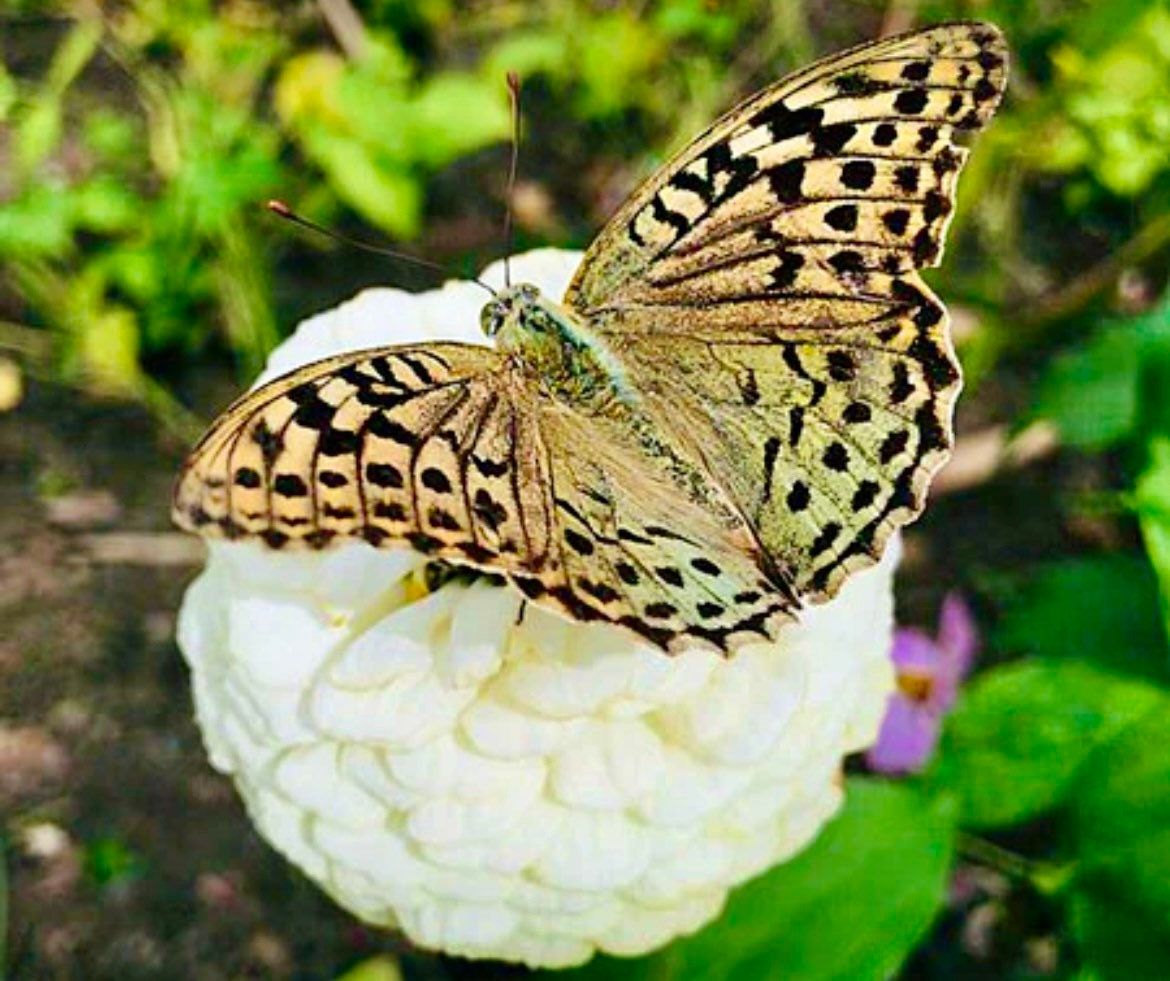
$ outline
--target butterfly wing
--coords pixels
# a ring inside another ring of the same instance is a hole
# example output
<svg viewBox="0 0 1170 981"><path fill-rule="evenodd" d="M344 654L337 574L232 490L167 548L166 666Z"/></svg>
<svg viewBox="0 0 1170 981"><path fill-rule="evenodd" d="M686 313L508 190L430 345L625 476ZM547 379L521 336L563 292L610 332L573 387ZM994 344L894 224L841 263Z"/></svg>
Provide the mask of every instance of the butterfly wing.
<svg viewBox="0 0 1170 981"><path fill-rule="evenodd" d="M997 107L1006 81L1007 55L1003 37L994 26L980 23L950 23L860 46L827 58L768 87L734 109L676 155L633 194L592 244L567 292L565 302L581 311L605 310L649 298L705 300L711 292L791 294L802 257L808 265L826 264L847 245L858 255L840 260L828 270L839 275L885 264L887 274L937 263L957 175L967 151L955 142L957 134L982 129ZM744 290L745 275L758 285Z"/></svg>
<svg viewBox="0 0 1170 981"><path fill-rule="evenodd" d="M275 549L321 548L336 540L361 538L375 545L409 545L428 554L505 571L544 569L555 556L544 452L537 433L517 407L513 381L501 356L490 348L450 343L365 350L315 362L245 395L222 415L189 457L176 485L173 514L178 525L209 537L260 539Z"/></svg>
<svg viewBox="0 0 1170 981"><path fill-rule="evenodd" d="M258 540L278 550L317 549L359 538L379 547L410 546L434 557L508 576L532 600L579 620L606 622L634 631L670 652L701 642L722 650L768 635L792 605L792 598L763 580L734 512L703 507L681 495L662 461L645 453L619 422L587 419L543 395L490 347L441 343L360 351L315 362L247 394L225 412L191 454L175 486L173 516L180 527L215 539ZM579 452L583 444L598 448L586 457Z"/></svg>
<svg viewBox="0 0 1170 981"><path fill-rule="evenodd" d="M879 557L890 532L920 512L930 477L950 451L951 417L960 382L943 309L916 271L938 262L965 151L955 138L985 125L999 103L1007 74L1003 36L988 24L946 24L852 49L787 78L727 115L635 193L587 254L566 298L608 342L665 427L687 439L741 510L764 550L781 566L801 594L820 600L833 594L850 571Z"/></svg>
<svg viewBox="0 0 1170 981"><path fill-rule="evenodd" d="M688 465L687 457L657 438L650 444L636 436L637 422L625 417L586 416L551 401L541 406L541 429L548 446L553 505L562 549L562 582L552 587L552 598L577 619L608 621L630 629L673 654L700 645L730 654L739 645L772 637L800 603L787 581L770 566L739 514ZM529 596L543 596L545 587L517 580Z"/></svg>

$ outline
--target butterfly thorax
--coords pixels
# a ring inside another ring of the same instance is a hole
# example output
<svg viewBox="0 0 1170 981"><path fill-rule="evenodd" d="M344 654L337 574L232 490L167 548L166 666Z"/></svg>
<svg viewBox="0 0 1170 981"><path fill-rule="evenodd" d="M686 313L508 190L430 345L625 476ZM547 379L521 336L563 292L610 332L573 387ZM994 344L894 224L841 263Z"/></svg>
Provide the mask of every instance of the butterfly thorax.
<svg viewBox="0 0 1170 981"><path fill-rule="evenodd" d="M545 296L532 284L520 284L499 293L481 312L481 325L487 336L494 337L498 350L514 358L520 368L550 394L581 409L604 412L628 403L632 396L621 366L612 355L601 338L591 330L581 317Z"/></svg>

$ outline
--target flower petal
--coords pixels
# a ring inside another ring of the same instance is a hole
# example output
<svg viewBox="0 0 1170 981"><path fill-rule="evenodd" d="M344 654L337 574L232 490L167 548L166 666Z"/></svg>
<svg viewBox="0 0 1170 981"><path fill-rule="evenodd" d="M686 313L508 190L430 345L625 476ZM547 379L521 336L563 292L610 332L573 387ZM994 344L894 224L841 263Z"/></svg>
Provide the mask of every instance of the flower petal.
<svg viewBox="0 0 1170 981"><path fill-rule="evenodd" d="M960 683L969 673L981 643L978 628L969 606L959 593L953 591L945 597L939 615L938 645L943 655L936 688L936 705L944 709L949 708L955 701Z"/></svg>
<svg viewBox="0 0 1170 981"><path fill-rule="evenodd" d="M867 761L872 770L888 774L901 774L919 772L930 759L937 743L940 729L940 718L924 706L914 702L899 693L891 696L877 743L867 752Z"/></svg>
<svg viewBox="0 0 1170 981"><path fill-rule="evenodd" d="M899 674L911 674L927 677L934 677L943 659L943 654L935 640L921 630L911 627L899 627L895 633L891 657Z"/></svg>

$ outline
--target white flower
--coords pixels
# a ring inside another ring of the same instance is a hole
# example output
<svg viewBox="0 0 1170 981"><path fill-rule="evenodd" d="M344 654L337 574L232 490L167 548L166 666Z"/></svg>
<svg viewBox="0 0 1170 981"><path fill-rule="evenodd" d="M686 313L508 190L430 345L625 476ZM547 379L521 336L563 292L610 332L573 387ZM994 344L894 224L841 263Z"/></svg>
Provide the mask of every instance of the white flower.
<svg viewBox="0 0 1170 981"><path fill-rule="evenodd" d="M452 581L430 594L422 584L424 559L409 550L378 550L360 543L312 555L277 554L248 543L212 543L208 567L189 590L181 612L180 643L193 672L196 709L213 765L234 778L261 833L347 909L373 924L400 928L420 946L547 967L581 964L596 951L640 955L716 918L730 889L803 849L841 804L840 760L873 742L893 680L889 660L895 546L880 565L853 578L833 602L809 610L775 643L745 647L730 662L700 650L671 659L606 626L573 624L529 604L519 624L520 596L511 589ZM483 340L477 327L484 294L472 283L450 283L424 295L377 288L308 321L273 354L264 379L341 350L427 339ZM513 277L559 296L578 262L580 254L543 249L512 260ZM501 283L499 262L483 278Z"/></svg>

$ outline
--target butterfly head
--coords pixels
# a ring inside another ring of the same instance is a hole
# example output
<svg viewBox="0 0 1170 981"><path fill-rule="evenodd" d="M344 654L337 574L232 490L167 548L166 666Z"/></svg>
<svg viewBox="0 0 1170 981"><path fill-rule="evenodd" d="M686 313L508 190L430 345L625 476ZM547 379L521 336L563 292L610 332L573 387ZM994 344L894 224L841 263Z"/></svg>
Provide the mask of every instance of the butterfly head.
<svg viewBox="0 0 1170 981"><path fill-rule="evenodd" d="M517 325L541 304L541 294L538 288L532 284L522 283L507 288L501 291L483 307L480 318L482 331L490 338L494 338L506 328L513 325Z"/></svg>

